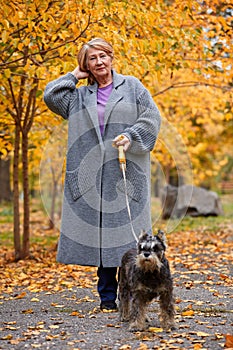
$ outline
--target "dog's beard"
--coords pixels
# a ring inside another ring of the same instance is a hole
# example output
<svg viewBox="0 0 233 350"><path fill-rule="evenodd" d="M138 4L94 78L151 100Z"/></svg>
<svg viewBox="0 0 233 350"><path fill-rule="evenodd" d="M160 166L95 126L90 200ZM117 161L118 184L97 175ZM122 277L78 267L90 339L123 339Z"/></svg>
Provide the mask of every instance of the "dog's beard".
<svg viewBox="0 0 233 350"><path fill-rule="evenodd" d="M145 257L143 253L140 254L136 256L136 266L140 269L146 272L148 271L152 272L156 270L159 271L160 271L162 264L157 255L156 254L152 254L148 257Z"/></svg>

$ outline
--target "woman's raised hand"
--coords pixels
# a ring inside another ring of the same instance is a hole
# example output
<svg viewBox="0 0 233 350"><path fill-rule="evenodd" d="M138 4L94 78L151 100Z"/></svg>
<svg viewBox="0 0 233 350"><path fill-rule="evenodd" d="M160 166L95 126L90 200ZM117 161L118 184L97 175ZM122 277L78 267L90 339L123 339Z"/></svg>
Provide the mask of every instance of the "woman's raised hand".
<svg viewBox="0 0 233 350"><path fill-rule="evenodd" d="M79 66L77 66L72 72L72 73L78 80L83 79L84 79L88 78L89 74L88 72L81 71Z"/></svg>

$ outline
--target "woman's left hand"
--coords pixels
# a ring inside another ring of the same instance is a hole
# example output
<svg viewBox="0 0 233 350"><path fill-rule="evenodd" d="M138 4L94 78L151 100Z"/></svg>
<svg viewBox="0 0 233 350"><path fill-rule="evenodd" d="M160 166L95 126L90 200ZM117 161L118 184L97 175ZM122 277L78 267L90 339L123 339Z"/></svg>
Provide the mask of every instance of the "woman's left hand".
<svg viewBox="0 0 233 350"><path fill-rule="evenodd" d="M130 140L124 135L118 135L113 141L113 146L117 147L122 146L123 146L124 151L125 153L128 149L130 145Z"/></svg>

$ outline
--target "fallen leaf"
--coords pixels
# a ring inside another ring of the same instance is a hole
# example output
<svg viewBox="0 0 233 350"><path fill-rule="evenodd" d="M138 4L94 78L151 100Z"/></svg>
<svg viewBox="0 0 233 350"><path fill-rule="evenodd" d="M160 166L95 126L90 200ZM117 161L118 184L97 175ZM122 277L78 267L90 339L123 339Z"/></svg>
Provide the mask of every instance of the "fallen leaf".
<svg viewBox="0 0 233 350"><path fill-rule="evenodd" d="M72 311L74 312L70 313L70 316L78 316L79 318L83 318L86 316L82 314L77 311Z"/></svg>
<svg viewBox="0 0 233 350"><path fill-rule="evenodd" d="M22 292L22 293L16 296L15 299L20 299L24 298L27 294L26 292Z"/></svg>
<svg viewBox="0 0 233 350"><path fill-rule="evenodd" d="M22 310L22 313L25 314L33 314L34 313L33 309L28 309L26 310Z"/></svg>
<svg viewBox="0 0 233 350"><path fill-rule="evenodd" d="M194 350L202 349L203 348L202 344L194 344L193 349L194 347Z"/></svg>
<svg viewBox="0 0 233 350"><path fill-rule="evenodd" d="M34 302L39 302L40 300L39 299L34 297L35 298L33 298L29 301Z"/></svg>
<svg viewBox="0 0 233 350"><path fill-rule="evenodd" d="M49 328L52 329L58 329L61 328L57 325L50 325Z"/></svg>
<svg viewBox="0 0 233 350"><path fill-rule="evenodd" d="M183 300L179 298L178 297L175 301L176 304L178 304L182 302Z"/></svg>
<svg viewBox="0 0 233 350"><path fill-rule="evenodd" d="M17 339L14 339L10 340L10 344L15 345L17 345L21 343L24 339L19 339L21 338Z"/></svg>
<svg viewBox="0 0 233 350"><path fill-rule="evenodd" d="M203 332L197 332L197 334L196 332L197 336L204 337L210 336L210 334Z"/></svg>
<svg viewBox="0 0 233 350"><path fill-rule="evenodd" d="M184 311L180 314L183 316L193 316L194 314L194 310L190 309L190 310Z"/></svg>
<svg viewBox="0 0 233 350"><path fill-rule="evenodd" d="M12 330L16 330L20 328L20 327L6 326L6 329Z"/></svg>
<svg viewBox="0 0 233 350"><path fill-rule="evenodd" d="M163 332L163 329L162 328L150 327L149 326L149 331L154 333Z"/></svg>
<svg viewBox="0 0 233 350"><path fill-rule="evenodd" d="M50 335L46 335L46 337L45 337L47 341L49 341L59 337L59 335L55 335L49 334Z"/></svg>
<svg viewBox="0 0 233 350"><path fill-rule="evenodd" d="M222 334L216 333L215 334L216 339L223 339L224 337Z"/></svg>
<svg viewBox="0 0 233 350"><path fill-rule="evenodd" d="M7 335L0 338L2 340L10 340L14 337L10 334Z"/></svg>
<svg viewBox="0 0 233 350"><path fill-rule="evenodd" d="M149 349L147 345L143 343L141 343L137 349L138 350L148 350Z"/></svg>
<svg viewBox="0 0 233 350"><path fill-rule="evenodd" d="M225 347L228 348L233 348L233 335L225 334L225 340L226 338Z"/></svg>
<svg viewBox="0 0 233 350"><path fill-rule="evenodd" d="M66 306L64 305L60 305L56 303L51 303L51 306L53 306L57 308L62 308Z"/></svg>

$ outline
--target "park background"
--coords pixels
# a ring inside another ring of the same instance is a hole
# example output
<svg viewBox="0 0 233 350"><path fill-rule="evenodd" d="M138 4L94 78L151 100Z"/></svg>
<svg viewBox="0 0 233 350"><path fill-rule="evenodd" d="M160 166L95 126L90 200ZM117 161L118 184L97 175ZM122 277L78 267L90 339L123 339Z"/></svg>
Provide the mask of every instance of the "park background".
<svg viewBox="0 0 233 350"><path fill-rule="evenodd" d="M163 119L160 135L152 156L152 196L159 196L159 189L166 184L178 185L185 184L197 185L223 194L233 192L233 168L232 145L233 134L232 101L233 74L232 63L232 6L229 1L132 1L49 1L40 1L1 2L1 54L0 63L1 85L0 108L0 140L1 154L0 198L1 202L13 202L13 231L16 260L25 257L29 254L30 240L30 213L34 209L31 200L42 197L44 207L50 218L49 228L56 226L56 215L60 216L62 185L61 180L65 165L64 161L66 142L66 127L60 117L48 110L43 101L43 91L48 82L75 68L77 64L77 53L82 44L93 37L103 37L112 43L115 51L114 67L119 73L135 75L148 88L159 108Z"/></svg>
<svg viewBox="0 0 233 350"><path fill-rule="evenodd" d="M155 148L152 152L152 213L160 225L161 209L158 201L160 190L166 184L176 185L189 184L215 191L222 197L225 216L222 220L230 218L232 209L231 205L233 176L232 136L233 132L232 101L233 72L232 67L232 7L229 1L207 1L202 3L194 1L83 1L79 3L75 1L40 1L1 2L1 54L0 63L1 85L0 108L0 179L1 221L10 221L10 228L0 233L8 240L13 242L15 260L27 258L30 252L30 242L33 238L34 221L30 218L33 212L44 213L44 225L55 232L59 225L66 139L66 126L60 117L48 110L43 101L43 91L48 82L75 68L77 64L77 53L82 44L91 38L101 36L112 43L115 51L114 68L123 74L135 75L148 88L160 110L163 120L160 134Z"/></svg>
<svg viewBox="0 0 233 350"><path fill-rule="evenodd" d="M58 238L66 135L66 126L60 117L48 110L43 101L43 91L48 82L75 68L77 64L77 53L82 44L94 37L102 37L111 42L115 50L114 67L117 72L136 76L149 90L160 110L163 120L159 138L151 155L152 163L152 215L155 219L155 227L166 227L167 223L161 217L161 207L158 189L167 184L176 185L189 184L215 191L220 197L223 207L223 215L216 217L184 217L174 227L174 232L170 232L169 239L173 246L171 256L175 259L175 248L181 255L187 244L196 251L201 244L217 251L223 250L228 261L232 247L233 189L233 157L232 153L233 127L233 94L232 43L233 9L230 1L208 0L203 2L185 0L131 1L86 0L52 1L39 0L29 1L1 1L0 73L1 81L0 108L0 208L1 242L0 253L3 276L3 293L12 293L19 285L37 292L44 289L72 287L74 274L85 287L91 282L82 274L88 270L66 270L55 262L56 246ZM43 277L39 271L38 263L46 272ZM223 276L224 283L229 284L228 277Z"/></svg>

